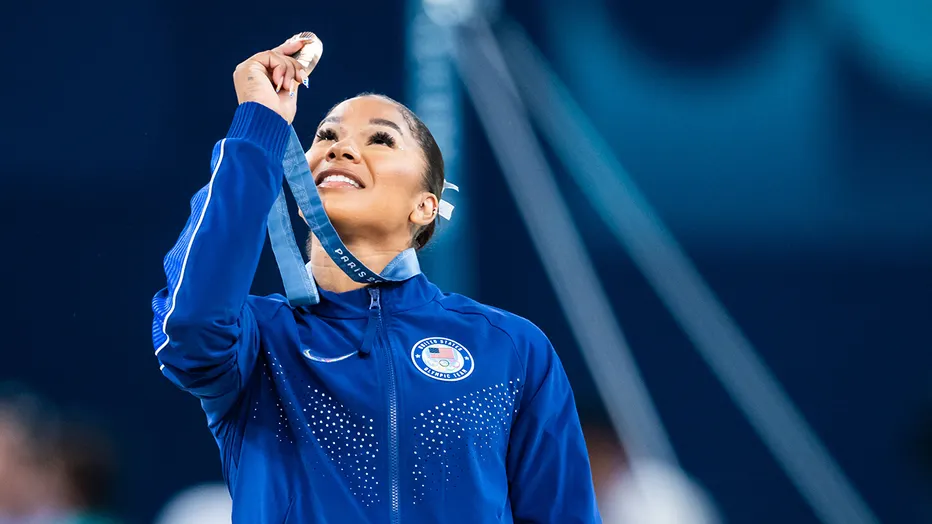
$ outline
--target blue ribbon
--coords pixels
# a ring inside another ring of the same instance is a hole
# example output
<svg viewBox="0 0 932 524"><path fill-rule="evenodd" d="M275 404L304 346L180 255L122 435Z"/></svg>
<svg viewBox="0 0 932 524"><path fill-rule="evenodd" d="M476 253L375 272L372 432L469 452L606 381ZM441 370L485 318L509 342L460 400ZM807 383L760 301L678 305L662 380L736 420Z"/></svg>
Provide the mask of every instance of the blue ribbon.
<svg viewBox="0 0 932 524"><path fill-rule="evenodd" d="M390 262L380 274L368 268L352 254L340 238L325 211L299 139L293 128L283 162L285 179L306 222L332 260L355 282L367 284L403 281L422 273L414 248L406 249ZM319 293L311 271L310 264L305 264L300 250L296 242L283 187L268 216L268 228L271 245L282 276L287 298L293 306L313 305L319 302Z"/></svg>

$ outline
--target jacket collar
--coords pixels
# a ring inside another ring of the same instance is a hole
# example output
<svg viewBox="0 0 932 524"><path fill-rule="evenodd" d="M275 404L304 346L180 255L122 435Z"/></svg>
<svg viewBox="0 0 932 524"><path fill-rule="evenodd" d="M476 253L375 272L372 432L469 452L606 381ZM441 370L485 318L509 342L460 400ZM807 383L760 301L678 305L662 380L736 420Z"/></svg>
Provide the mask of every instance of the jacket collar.
<svg viewBox="0 0 932 524"><path fill-rule="evenodd" d="M333 318L367 318L372 300L371 289L379 289L381 309L389 313L403 311L421 306L431 301L440 293L439 289L421 273L404 281L378 284L351 291L340 293L335 293L320 289L320 303L308 307L309 311L321 316Z"/></svg>

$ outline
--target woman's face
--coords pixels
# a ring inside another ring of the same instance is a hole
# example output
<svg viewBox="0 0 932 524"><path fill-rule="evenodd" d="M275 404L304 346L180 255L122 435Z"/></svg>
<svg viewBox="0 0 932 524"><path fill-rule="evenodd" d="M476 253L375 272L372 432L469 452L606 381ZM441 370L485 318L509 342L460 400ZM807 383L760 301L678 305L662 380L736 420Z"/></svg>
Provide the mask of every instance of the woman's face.
<svg viewBox="0 0 932 524"><path fill-rule="evenodd" d="M414 229L427 224L434 218L438 202L434 195L425 190L424 177L426 162L420 146L395 103L377 97L367 96L347 100L337 106L320 124L314 143L306 155L327 214L344 239L349 241L358 236L410 240Z"/></svg>

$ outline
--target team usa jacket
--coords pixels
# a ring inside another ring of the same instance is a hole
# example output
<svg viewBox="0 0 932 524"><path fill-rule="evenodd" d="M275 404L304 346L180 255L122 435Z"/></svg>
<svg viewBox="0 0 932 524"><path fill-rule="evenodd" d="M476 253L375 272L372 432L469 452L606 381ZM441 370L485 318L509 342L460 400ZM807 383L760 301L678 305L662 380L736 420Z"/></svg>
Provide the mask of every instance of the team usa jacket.
<svg viewBox="0 0 932 524"><path fill-rule="evenodd" d="M176 244L163 260L168 285L153 298L153 340L161 371L171 382L199 399L220 452L223 475L233 498L233 524L455 523L510 523L587 524L599 522L588 457L570 386L559 359L544 333L525 319L454 294L443 293L424 276L339 294L322 291L319 305L292 307L283 296L252 297L249 292L264 244L268 214L283 183L282 160L291 128L279 115L259 104L247 103L238 107L228 134L213 150L211 181L192 198L190 217Z"/></svg>

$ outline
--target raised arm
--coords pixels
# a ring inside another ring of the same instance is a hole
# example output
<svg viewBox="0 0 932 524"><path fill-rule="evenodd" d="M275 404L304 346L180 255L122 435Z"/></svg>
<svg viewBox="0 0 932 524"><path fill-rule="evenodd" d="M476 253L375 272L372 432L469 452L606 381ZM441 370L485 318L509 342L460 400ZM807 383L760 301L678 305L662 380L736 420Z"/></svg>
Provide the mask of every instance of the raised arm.
<svg viewBox="0 0 932 524"><path fill-rule="evenodd" d="M252 371L258 351L258 325L247 299L263 246L268 214L282 186L283 173L282 160L291 131L290 122L295 115L296 87L306 76L299 63L287 56L301 47L301 42L292 42L252 57L238 66L234 75L234 83L240 103L227 136L216 145L212 156L210 182L192 198L190 217L176 244L163 261L168 284L153 299L153 341L162 372L175 384L199 398L211 424L216 423L232 406Z"/></svg>

